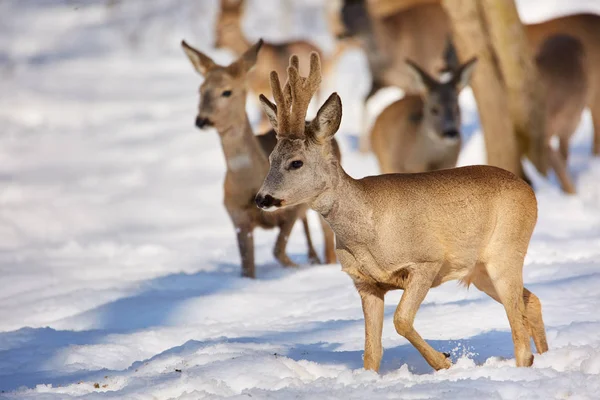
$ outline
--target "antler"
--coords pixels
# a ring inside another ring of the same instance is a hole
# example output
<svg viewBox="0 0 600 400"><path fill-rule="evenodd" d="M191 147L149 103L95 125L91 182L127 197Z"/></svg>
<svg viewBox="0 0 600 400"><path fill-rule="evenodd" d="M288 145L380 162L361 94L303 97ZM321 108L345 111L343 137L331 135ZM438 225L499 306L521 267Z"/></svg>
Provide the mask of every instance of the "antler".
<svg viewBox="0 0 600 400"><path fill-rule="evenodd" d="M321 68L319 55L313 51L310 56L310 71L307 77L300 76L299 71L299 60L297 55L292 55L290 59L290 63L287 70L288 79L282 90L277 72L272 71L270 76L272 92L277 108L277 130L279 136L303 136L304 134L306 113L311 99L319 88L321 81Z"/></svg>

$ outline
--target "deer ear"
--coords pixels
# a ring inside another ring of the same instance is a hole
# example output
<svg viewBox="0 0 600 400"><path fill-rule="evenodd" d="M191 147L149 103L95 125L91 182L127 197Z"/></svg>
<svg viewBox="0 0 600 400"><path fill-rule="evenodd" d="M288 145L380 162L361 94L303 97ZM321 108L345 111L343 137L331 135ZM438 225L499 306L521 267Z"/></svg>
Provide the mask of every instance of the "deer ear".
<svg viewBox="0 0 600 400"><path fill-rule="evenodd" d="M263 40L259 39L258 41L242 54L242 56L235 62L240 64L243 70L246 72L253 68L256 63L259 52L263 44Z"/></svg>
<svg viewBox="0 0 600 400"><path fill-rule="evenodd" d="M277 106L269 100L262 94L259 96L259 100L263 109L269 120L274 130L278 133L277 110Z"/></svg>
<svg viewBox="0 0 600 400"><path fill-rule="evenodd" d="M342 115L342 105L340 97L337 93L332 93L321 107L318 112L314 120L310 123L309 130L319 142L323 142L331 139L338 130L340 126Z"/></svg>
<svg viewBox="0 0 600 400"><path fill-rule="evenodd" d="M477 57L473 57L468 61L466 63L461 65L455 75L454 79L454 83L456 86L458 91L460 91L470 83L471 77L475 66L477 61Z"/></svg>
<svg viewBox="0 0 600 400"><path fill-rule="evenodd" d="M190 46L183 40L182 40L181 44L183 49L193 65L197 72L204 76L208 71L216 66L216 65L212 59L201 52Z"/></svg>
<svg viewBox="0 0 600 400"><path fill-rule="evenodd" d="M413 84L418 92L426 93L431 90L435 88L438 84L436 80L432 78L429 74L422 69L415 63L407 58L406 60L406 64L409 71L413 77Z"/></svg>

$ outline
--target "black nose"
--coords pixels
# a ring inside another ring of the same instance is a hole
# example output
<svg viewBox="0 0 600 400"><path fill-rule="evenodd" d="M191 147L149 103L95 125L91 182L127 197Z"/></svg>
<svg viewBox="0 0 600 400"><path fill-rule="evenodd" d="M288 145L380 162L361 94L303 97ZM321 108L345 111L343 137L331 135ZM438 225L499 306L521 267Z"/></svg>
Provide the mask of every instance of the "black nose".
<svg viewBox="0 0 600 400"><path fill-rule="evenodd" d="M257 194L255 198L255 201L256 205L260 208L268 208L274 205L274 200L275 200L272 196L268 195L264 196L264 197L259 194Z"/></svg>
<svg viewBox="0 0 600 400"><path fill-rule="evenodd" d="M450 139L458 138L459 136L459 131L455 129L451 129L443 132L443 137L446 138L452 138Z"/></svg>
<svg viewBox="0 0 600 400"><path fill-rule="evenodd" d="M211 124L208 118L203 118L199 116L197 117L196 118L195 123L196 127L200 128L201 129L205 127L206 126L210 126Z"/></svg>

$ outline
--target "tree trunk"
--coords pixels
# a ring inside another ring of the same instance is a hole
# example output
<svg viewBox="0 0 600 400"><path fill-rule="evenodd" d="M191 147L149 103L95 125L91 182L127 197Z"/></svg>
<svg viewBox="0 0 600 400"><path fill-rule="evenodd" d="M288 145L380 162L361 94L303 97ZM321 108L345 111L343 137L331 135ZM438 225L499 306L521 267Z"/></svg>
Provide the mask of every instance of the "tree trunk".
<svg viewBox="0 0 600 400"><path fill-rule="evenodd" d="M488 164L501 167L523 177L519 150L510 111L508 105L508 97L487 32L484 18L478 4L480 0L442 0L442 5L450 17L456 49L461 60L465 60L473 56L478 56L478 62L471 81L471 85L477 104L482 128L484 132Z"/></svg>
<svg viewBox="0 0 600 400"><path fill-rule="evenodd" d="M545 105L542 85L530 49L529 43L515 4L513 0L483 0L481 7L486 20L492 45L504 80L508 101L508 105L521 154L526 154L531 161L542 174L546 174L548 161L546 151L545 128Z"/></svg>

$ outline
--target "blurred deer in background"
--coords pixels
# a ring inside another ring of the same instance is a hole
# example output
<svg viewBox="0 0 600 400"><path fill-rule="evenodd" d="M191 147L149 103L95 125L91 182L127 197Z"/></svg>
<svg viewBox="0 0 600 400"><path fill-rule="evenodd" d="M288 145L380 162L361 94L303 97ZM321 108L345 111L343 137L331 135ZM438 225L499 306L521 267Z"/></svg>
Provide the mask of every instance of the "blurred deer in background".
<svg viewBox="0 0 600 400"><path fill-rule="evenodd" d="M554 150L550 143L548 153L550 165L554 170L562 188L567 193L575 194L575 186L567 170L567 163L569 151L569 141L579 124L581 115L586 105L589 101L588 84L588 70L585 50L581 42L575 38L567 35L555 35L543 42L536 57L536 63L543 83L546 96L546 134L548 142L554 137L558 137L559 145L559 151Z"/></svg>
<svg viewBox="0 0 600 400"><path fill-rule="evenodd" d="M341 9L342 19L347 30L346 35L359 37L363 48L367 56L372 77L371 89L365 98L365 102L380 89L387 86L399 87L409 94L414 94L410 71L406 67L405 59L411 59L433 77L438 72L445 39L452 33L447 15L440 4L434 0L400 10L384 17L371 16L364 0L345 0ZM591 110L594 128L593 154L600 155L600 69L596 67L600 64L600 16L591 14L578 14L558 18L535 24L523 25L534 55L546 39L557 34L566 34L580 40L586 54L586 68L588 72L588 82L587 105ZM369 144L367 126L363 124L360 134L360 147L362 151L369 151Z"/></svg>
<svg viewBox="0 0 600 400"><path fill-rule="evenodd" d="M250 125L246 112L246 105L248 73L255 63L262 44L262 39L248 49L234 62L226 67L218 65L209 57L182 41L182 47L198 73L205 78L200 88L200 104L196 122L197 128L215 127L219 134L227 166L224 187L224 203L236 230L238 243L242 264L242 276L255 278L253 230L257 227L268 229L278 227L280 231L274 247L274 256L283 266L296 266L286 253L288 238L296 220L301 217L308 245L308 257L311 262L320 263L312 242L306 217L307 205L300 205L272 214L263 212L255 207L254 198L269 168L268 156L276 144L275 132L271 131L263 135L255 136ZM327 224L322 220L325 243L325 257L327 263L335 263L334 240L333 233ZM336 154L339 159L339 150L336 142Z"/></svg>
<svg viewBox="0 0 600 400"><path fill-rule="evenodd" d="M334 49L332 54L328 56L323 65L323 75L329 77L332 73L333 69L347 50L360 47L360 43L357 38L347 35L343 21L341 19L341 15L340 10L343 4L343 0L328 0L325 4L325 13L329 32L334 39Z"/></svg>
<svg viewBox="0 0 600 400"><path fill-rule="evenodd" d="M414 174L385 174L356 180L347 175L334 155L332 140L340 125L342 114L341 100L335 92L326 100L311 123L304 125L306 109L320 82L319 58L316 53L311 55L311 70L307 78L298 75L298 57L291 58L287 82L282 90L277 73L271 75L274 104L261 94L261 103L277 134L278 142L270 156L270 170L256 198L257 205L264 209L278 209L307 203L324 217L334 230L337 240L336 251L344 271L350 275L361 297L365 321L365 343L364 368L378 371L382 355L382 333L385 293L396 288L404 291L394 316L395 330L410 342L435 370L451 366L448 355L435 350L418 334L413 325L416 314L429 289L450 280L474 285L504 306L511 328L517 366L530 366L533 362L530 341L532 336L539 354L548 350L539 299L523 286L523 262L537 218L537 202L531 187L510 172L492 166L474 166Z"/></svg>
<svg viewBox="0 0 600 400"><path fill-rule="evenodd" d="M407 64L413 73L416 87L421 91L420 95L407 94L401 99L388 106L377 118L371 131L371 147L377 158L382 173L423 172L455 167L458 159L461 147L461 115L458 99L459 93L469 82L476 60L473 58L456 69L447 71L450 76L440 81L434 78L412 61L407 60Z"/></svg>
<svg viewBox="0 0 600 400"><path fill-rule="evenodd" d="M395 86L401 89L407 94L419 94L420 88L415 86L412 73L404 60L409 59L420 66L423 70L432 76L437 76L444 66L443 56L446 45L446 38L450 36L450 26L448 18L442 8L435 4L426 4L406 9L385 18L377 18L370 15L364 0L345 0L341 10L342 20L346 28L345 37L354 37L358 39L366 55L371 75L371 87L364 99L364 104L359 135L359 148L363 153L369 150L368 112L366 106L368 100L384 87Z"/></svg>
<svg viewBox="0 0 600 400"><path fill-rule="evenodd" d="M270 90L269 81L269 72L274 70L280 73L285 73L289 57L293 54L299 54L308 59L309 54L314 51L320 54L320 49L310 42L302 40L295 40L276 44L265 42L259 55L254 70L249 73L248 82L250 90L256 94L265 93ZM220 0L220 10L217 18L215 47L219 49L224 48L232 51L240 57L251 45L242 31L242 20L244 13L245 0ZM268 121L261 114L260 132L269 129ZM308 64L300 67L308 69Z"/></svg>

